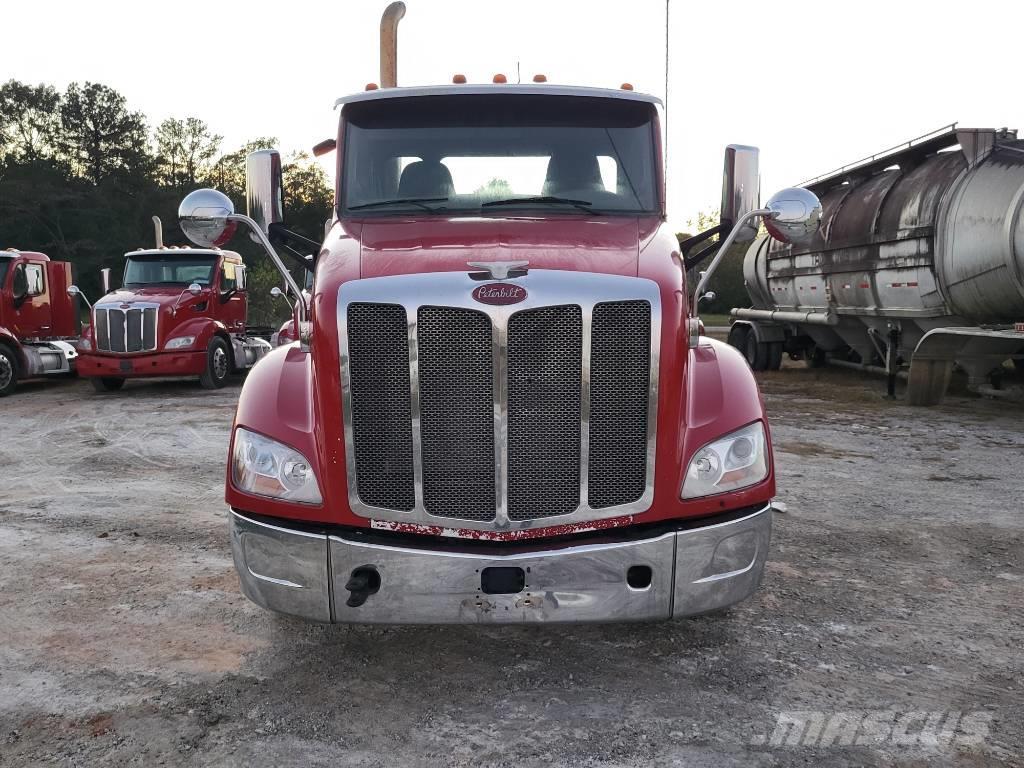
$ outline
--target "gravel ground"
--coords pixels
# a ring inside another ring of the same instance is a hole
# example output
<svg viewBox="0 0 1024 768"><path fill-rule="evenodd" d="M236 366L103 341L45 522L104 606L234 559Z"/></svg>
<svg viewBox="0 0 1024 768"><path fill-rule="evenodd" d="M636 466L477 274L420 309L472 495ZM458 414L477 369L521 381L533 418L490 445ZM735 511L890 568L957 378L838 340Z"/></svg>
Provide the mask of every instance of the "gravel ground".
<svg viewBox="0 0 1024 768"><path fill-rule="evenodd" d="M190 383L131 383L119 395L98 396L81 380L27 385L0 406L0 764L6 765L699 765L1024 765L1024 408L961 397L929 411L883 400L884 382L847 371L811 371L799 366L761 377L773 424L781 501L764 585L754 598L722 615L670 623L566 627L377 628L311 625L266 614L240 596L230 557L222 490L226 441L239 383L211 395Z"/></svg>

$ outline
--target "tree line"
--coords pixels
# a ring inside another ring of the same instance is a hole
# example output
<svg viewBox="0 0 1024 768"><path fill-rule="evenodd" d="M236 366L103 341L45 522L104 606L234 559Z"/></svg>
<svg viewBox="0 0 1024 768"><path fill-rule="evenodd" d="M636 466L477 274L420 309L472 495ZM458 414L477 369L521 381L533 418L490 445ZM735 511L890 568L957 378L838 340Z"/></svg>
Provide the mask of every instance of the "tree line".
<svg viewBox="0 0 1024 768"><path fill-rule="evenodd" d="M229 152L222 151L223 140L199 117L168 118L152 128L143 113L131 109L124 96L104 84L72 83L62 92L47 84L30 85L12 79L0 86L0 248L35 250L75 265L76 280L91 299L100 293L99 269L110 266L113 275L121 275L124 252L153 245L152 215L162 217L166 244L186 244L177 225L177 205L188 191L210 185L230 196L239 212L245 210L245 156L250 152L276 145L275 137L258 137ZM333 193L322 169L304 152L285 158L284 171L286 218L290 227L318 240L332 207ZM246 256L253 288L251 322L274 323L282 314L285 304L272 305L265 295L280 280L260 252L242 236L230 244Z"/></svg>

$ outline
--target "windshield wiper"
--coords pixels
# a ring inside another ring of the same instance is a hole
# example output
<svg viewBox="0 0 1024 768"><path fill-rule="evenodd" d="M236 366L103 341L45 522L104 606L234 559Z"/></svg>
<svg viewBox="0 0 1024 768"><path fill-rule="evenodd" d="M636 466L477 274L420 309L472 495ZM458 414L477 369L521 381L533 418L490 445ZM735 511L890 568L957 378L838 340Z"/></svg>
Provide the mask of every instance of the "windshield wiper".
<svg viewBox="0 0 1024 768"><path fill-rule="evenodd" d="M592 208L592 203L588 201L561 197L544 195L540 196L525 197L501 199L487 202L481 204L481 208L488 207L521 204L562 204L571 205L581 210L591 213L597 213Z"/></svg>
<svg viewBox="0 0 1024 768"><path fill-rule="evenodd" d="M449 197L418 197L416 198L405 198L375 201L352 206L348 206L348 210L357 210L394 205L408 204L416 206L431 213L435 213L445 209L432 207L425 204L433 202L447 202Z"/></svg>

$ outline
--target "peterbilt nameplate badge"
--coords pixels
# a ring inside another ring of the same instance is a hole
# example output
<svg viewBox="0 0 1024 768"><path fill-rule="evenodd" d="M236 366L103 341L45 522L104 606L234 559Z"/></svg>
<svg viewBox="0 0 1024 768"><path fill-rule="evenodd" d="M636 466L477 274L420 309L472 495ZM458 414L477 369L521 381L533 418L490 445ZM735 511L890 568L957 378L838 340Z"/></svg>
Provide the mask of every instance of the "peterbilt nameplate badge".
<svg viewBox="0 0 1024 768"><path fill-rule="evenodd" d="M506 283L489 283L478 287L472 291L473 300L483 303L493 305L508 305L521 302L527 298L528 294L525 288L514 284Z"/></svg>

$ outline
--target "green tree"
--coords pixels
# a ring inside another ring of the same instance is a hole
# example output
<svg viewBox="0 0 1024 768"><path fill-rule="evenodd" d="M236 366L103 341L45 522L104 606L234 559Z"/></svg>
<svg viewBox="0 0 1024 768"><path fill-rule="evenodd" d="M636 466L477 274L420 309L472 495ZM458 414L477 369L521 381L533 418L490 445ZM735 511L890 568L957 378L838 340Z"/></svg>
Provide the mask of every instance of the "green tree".
<svg viewBox="0 0 1024 768"><path fill-rule="evenodd" d="M158 178L164 185L175 188L193 188L201 176L205 176L209 171L210 162L219 150L222 137L212 133L205 122L195 117L188 117L183 120L171 118L164 120L154 132L157 154L156 158Z"/></svg>
<svg viewBox="0 0 1024 768"><path fill-rule="evenodd" d="M12 79L0 87L0 157L8 156L18 163L27 163L52 158L59 126L58 108L61 97L52 86L41 84L36 86L28 85Z"/></svg>
<svg viewBox="0 0 1024 768"><path fill-rule="evenodd" d="M116 91L104 85L87 82L83 85L70 83L60 104L60 145L62 153L74 172L97 184L116 174L138 178L148 175L151 165L147 143L148 135L145 121L141 113L129 111L124 97Z"/></svg>

